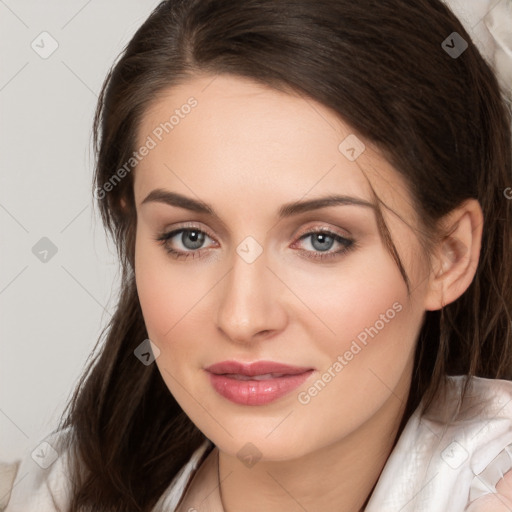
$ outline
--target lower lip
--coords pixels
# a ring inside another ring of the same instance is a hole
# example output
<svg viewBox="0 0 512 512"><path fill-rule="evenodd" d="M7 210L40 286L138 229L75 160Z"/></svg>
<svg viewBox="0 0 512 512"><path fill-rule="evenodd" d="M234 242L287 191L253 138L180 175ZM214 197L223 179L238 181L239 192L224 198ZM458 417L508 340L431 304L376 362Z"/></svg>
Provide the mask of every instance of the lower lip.
<svg viewBox="0 0 512 512"><path fill-rule="evenodd" d="M212 386L223 397L237 404L248 405L264 405L274 401L295 389L303 383L311 374L314 370L312 370L299 374L273 378L266 380L239 380L222 375L209 373Z"/></svg>

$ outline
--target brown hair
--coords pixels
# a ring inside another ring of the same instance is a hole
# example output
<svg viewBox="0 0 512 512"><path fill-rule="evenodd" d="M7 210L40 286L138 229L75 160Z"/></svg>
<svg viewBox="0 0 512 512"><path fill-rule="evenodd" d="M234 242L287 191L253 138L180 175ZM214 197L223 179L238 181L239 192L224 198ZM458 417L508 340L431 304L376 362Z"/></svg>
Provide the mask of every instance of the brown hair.
<svg viewBox="0 0 512 512"><path fill-rule="evenodd" d="M60 428L72 427L70 442L74 455L74 487L71 511L150 511L182 466L205 438L172 397L155 364L145 366L133 355L135 349L147 336L133 274L136 219L132 172L101 197L96 193L132 155L141 118L159 94L199 73L226 73L247 77L280 90L294 90L331 108L364 140L372 141L406 181L422 224L422 234L430 244L442 234L437 231L438 221L468 198L477 198L485 215L480 262L471 286L459 299L438 311L428 311L417 342L412 384L400 431L422 400L425 411L447 375L475 375L483 377L512 379L512 341L511 330L512 272L511 204L502 193L512 183L511 117L494 75L456 17L438 0L242 0L168 0L160 3L128 44L106 78L100 96L94 124L94 138L97 161L93 186L102 220L115 241L122 267L120 296L114 316L97 341L105 341L92 357L61 419ZM470 44L461 56L453 59L440 45L455 30ZM383 239L403 271L385 223L380 223Z"/></svg>

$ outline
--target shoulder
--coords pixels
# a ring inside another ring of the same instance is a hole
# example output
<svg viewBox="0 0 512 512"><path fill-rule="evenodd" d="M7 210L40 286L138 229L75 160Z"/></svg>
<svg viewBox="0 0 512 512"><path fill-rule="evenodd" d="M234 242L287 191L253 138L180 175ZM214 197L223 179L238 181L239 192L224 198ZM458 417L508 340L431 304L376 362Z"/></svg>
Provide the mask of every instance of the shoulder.
<svg viewBox="0 0 512 512"><path fill-rule="evenodd" d="M459 424L482 420L484 418L490 419L498 417L512 417L512 381L507 380L476 377L469 378L464 375L447 377L445 389L441 390L434 403L422 417L427 421L441 421L455 424ZM466 380L468 381L467 390L461 402L461 396Z"/></svg>
<svg viewBox="0 0 512 512"><path fill-rule="evenodd" d="M499 482L512 468L512 381L461 376L447 377L446 382L427 411L422 415L419 407L409 420L386 463L367 508L368 512L394 510L433 512L439 510L464 510L466 506L496 491ZM466 379L468 384L462 401L462 393Z"/></svg>
<svg viewBox="0 0 512 512"><path fill-rule="evenodd" d="M70 501L70 484L68 467L70 452L69 444L71 431L67 429L52 433L36 445L19 463L15 478L12 484L11 495L4 512L34 512L38 511L53 512L62 512L67 509Z"/></svg>
<svg viewBox="0 0 512 512"><path fill-rule="evenodd" d="M458 421L463 428L471 425L468 431L472 434L468 441L471 448L469 452L472 477L469 490L469 503L468 512L497 512L511 510L512 502L512 381L496 379L473 378L469 393L459 414ZM466 433L465 438L470 436Z"/></svg>
<svg viewBox="0 0 512 512"><path fill-rule="evenodd" d="M478 476L489 464L512 440L512 381L507 380L472 377L468 382L467 390L462 401L462 392L467 376L453 376L448 379L446 388L438 400L420 419L420 423L428 430L434 432L439 440L448 444L442 453L446 463L452 453L457 453L459 458L466 460L471 460L471 469Z"/></svg>

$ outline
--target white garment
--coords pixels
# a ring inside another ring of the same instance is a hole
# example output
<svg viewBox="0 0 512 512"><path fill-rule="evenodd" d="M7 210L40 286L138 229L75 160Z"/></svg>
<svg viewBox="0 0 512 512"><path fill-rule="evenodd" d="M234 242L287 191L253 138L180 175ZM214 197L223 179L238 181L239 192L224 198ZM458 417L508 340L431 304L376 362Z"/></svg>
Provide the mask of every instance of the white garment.
<svg viewBox="0 0 512 512"><path fill-rule="evenodd" d="M512 0L442 0L458 18L471 37L474 43L496 74L508 102L512 101Z"/></svg>
<svg viewBox="0 0 512 512"><path fill-rule="evenodd" d="M463 380L462 375L448 379L447 399L444 403L435 402L424 417L419 417L419 409L411 416L384 467L365 512L463 512L469 503L488 493L495 492L495 486L504 474L512 468L512 381L473 378L460 411L456 412L457 394ZM44 470L28 455L21 463L6 512L66 512L69 501L68 478L66 474L67 451L59 451L64 433L51 436L45 440L59 453L57 460ZM213 444L206 439L176 476L155 507L153 512L173 512L184 491L186 485L195 473L205 451Z"/></svg>

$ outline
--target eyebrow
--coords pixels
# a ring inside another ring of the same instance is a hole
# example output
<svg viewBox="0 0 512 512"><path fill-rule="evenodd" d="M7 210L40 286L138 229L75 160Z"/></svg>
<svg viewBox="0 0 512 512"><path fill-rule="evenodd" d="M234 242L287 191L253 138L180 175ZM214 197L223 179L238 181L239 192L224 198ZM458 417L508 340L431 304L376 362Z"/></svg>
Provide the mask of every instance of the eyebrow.
<svg viewBox="0 0 512 512"><path fill-rule="evenodd" d="M322 208L345 205L365 207L375 210L375 205L363 199L344 195L330 195L303 201L299 201L287 203L281 206L278 211L278 217L281 219L302 213ZM208 214L220 220L220 218L209 204L191 198L178 193L159 188L151 191L139 205L151 202L161 203L186 209L195 212Z"/></svg>

